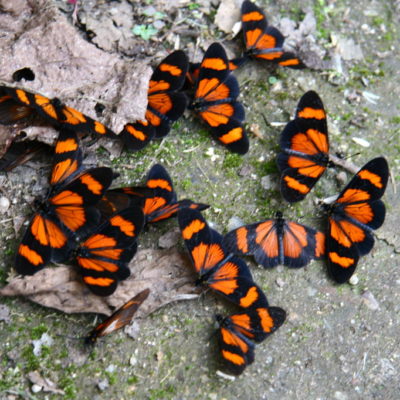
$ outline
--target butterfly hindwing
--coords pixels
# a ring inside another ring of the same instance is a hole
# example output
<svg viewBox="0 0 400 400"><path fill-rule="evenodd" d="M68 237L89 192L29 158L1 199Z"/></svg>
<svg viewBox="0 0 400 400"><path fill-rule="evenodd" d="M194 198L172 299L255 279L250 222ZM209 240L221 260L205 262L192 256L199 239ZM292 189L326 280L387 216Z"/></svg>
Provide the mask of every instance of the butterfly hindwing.
<svg viewBox="0 0 400 400"><path fill-rule="evenodd" d="M281 172L281 192L286 201L293 202L300 201L307 195L321 176L325 171L329 163L329 145L326 118L326 114L321 100L316 92L310 91L304 94L300 100L296 112L295 119L289 122L281 134L280 143L282 152L278 154L278 166Z"/></svg>
<svg viewBox="0 0 400 400"><path fill-rule="evenodd" d="M389 174L387 161L382 157L377 157L364 165L341 192L333 204L326 206L328 213L328 230L326 242L328 265L332 277L339 283L346 282L353 274L360 256L364 255L370 252L374 244L373 230L378 228L383 224L385 217L385 205L380 199L383 195L386 188Z"/></svg>

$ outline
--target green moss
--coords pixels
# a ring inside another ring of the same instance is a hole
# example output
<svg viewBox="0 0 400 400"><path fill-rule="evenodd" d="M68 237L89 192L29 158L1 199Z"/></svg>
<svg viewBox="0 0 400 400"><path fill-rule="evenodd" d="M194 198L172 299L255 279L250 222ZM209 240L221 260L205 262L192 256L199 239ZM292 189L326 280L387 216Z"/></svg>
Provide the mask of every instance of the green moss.
<svg viewBox="0 0 400 400"><path fill-rule="evenodd" d="M234 153L227 153L225 157L223 162L223 166L225 169L236 168L240 167L242 164L243 160L242 156L239 155Z"/></svg>
<svg viewBox="0 0 400 400"><path fill-rule="evenodd" d="M48 327L45 324L41 324L37 326L33 328L32 328L30 337L31 337L32 340L37 340L41 338L42 334L47 332L48 331Z"/></svg>
<svg viewBox="0 0 400 400"><path fill-rule="evenodd" d="M395 124L400 124L400 116L394 116L396 117L392 117L390 120L390 123Z"/></svg>
<svg viewBox="0 0 400 400"><path fill-rule="evenodd" d="M327 19L327 8L325 0L316 0L318 1L314 1L314 4L313 9L317 24L317 32L319 37L324 39L328 39L330 34L329 30L328 30L324 27L326 19Z"/></svg>
<svg viewBox="0 0 400 400"><path fill-rule="evenodd" d="M139 382L139 378L135 375L131 375L133 376L128 377L127 382L129 384L137 384Z"/></svg>
<svg viewBox="0 0 400 400"><path fill-rule="evenodd" d="M21 353L22 358L25 360L24 368L27 372L35 370L39 368L40 364L39 360L33 353L33 349L32 345L28 345L23 348L23 349Z"/></svg>
<svg viewBox="0 0 400 400"><path fill-rule="evenodd" d="M168 399L173 399L175 394L177 393L176 387L170 384L165 386L165 388L159 389L150 389L149 392L149 400L157 400L161 399L165 400Z"/></svg>

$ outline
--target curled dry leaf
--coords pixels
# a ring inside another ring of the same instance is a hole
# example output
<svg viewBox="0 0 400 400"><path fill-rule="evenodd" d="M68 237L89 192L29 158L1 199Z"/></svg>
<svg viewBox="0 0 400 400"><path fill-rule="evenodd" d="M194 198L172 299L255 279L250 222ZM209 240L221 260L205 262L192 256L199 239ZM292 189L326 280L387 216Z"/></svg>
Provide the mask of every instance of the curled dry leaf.
<svg viewBox="0 0 400 400"><path fill-rule="evenodd" d="M12 78L14 72L23 68L30 68L35 75L35 80L18 82L16 86L23 87L29 91L38 92L48 97L58 97L66 104L105 124L118 133L126 122L130 122L143 118L147 104L148 83L152 70L143 62L131 62L124 60L118 55L105 52L83 39L78 31L57 8L52 0L18 0L18 7L13 7L8 0L0 0L0 7L8 11L0 14L0 30L6 33L0 36L1 55L0 60L0 85L15 85ZM58 133L50 127L29 126L23 128L28 137L52 144ZM21 127L0 125L0 157L11 141L20 131ZM105 109L100 117L96 116L95 107L97 103L104 105ZM121 147L108 140L104 145L114 152L113 147Z"/></svg>
<svg viewBox="0 0 400 400"><path fill-rule="evenodd" d="M188 265L188 261L184 255L175 250L161 250L145 249L139 251L130 263L131 275L127 280L121 282L112 296L106 297L100 297L92 294L82 282L78 273L73 267L63 265L56 267L47 267L32 276L19 276L12 279L8 285L0 289L0 296L24 296L36 303L68 313L89 312L111 315L113 311L123 305L136 294L146 288L150 289L149 296L138 310L135 317L144 317L166 304L174 301L197 298L193 284L195 279Z"/></svg>
<svg viewBox="0 0 400 400"><path fill-rule="evenodd" d="M40 375L38 371L32 371L28 373L28 378L32 384L37 385L38 389L40 389L40 391L58 394L63 395L65 394L65 392L57 387L56 384L49 379L48 378L44 378Z"/></svg>

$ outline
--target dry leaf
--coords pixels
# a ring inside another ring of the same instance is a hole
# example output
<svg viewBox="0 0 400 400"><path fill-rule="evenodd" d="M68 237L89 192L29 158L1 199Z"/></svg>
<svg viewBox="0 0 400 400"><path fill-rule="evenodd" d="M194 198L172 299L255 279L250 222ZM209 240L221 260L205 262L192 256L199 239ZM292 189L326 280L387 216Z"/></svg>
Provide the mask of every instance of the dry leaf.
<svg viewBox="0 0 400 400"><path fill-rule="evenodd" d="M164 305L174 301L197 298L193 284L195 280L190 268L187 258L175 250L161 250L145 249L139 251L130 263L131 275L127 280L121 282L112 296L106 297L100 297L92 294L82 282L79 274L73 267L67 266L47 267L32 276L20 276L13 278L9 284L0 290L0 296L25 296L32 301L47 307L54 308L67 313L90 312L111 315L113 311L123 305L136 294L146 288L150 289L149 296L136 313L136 317L144 317Z"/></svg>
<svg viewBox="0 0 400 400"><path fill-rule="evenodd" d="M51 0L20 0L14 4L6 0L0 0L0 8L7 11L0 14L0 30L5 33L0 36L1 57L0 62L0 81L5 85L14 85L12 75L17 70L28 67L35 73L34 81L22 81L16 85L31 91L38 92L48 97L58 97L69 106L73 107L93 118L98 119L118 133L126 122L131 122L143 118L147 104L148 83L152 70L143 62L127 62L117 55L108 53L83 39L77 29L72 26ZM50 127L37 127L31 126L24 129L28 137L52 144L58 133ZM12 126L0 126L0 156L12 139L22 129ZM102 103L106 108L99 119L96 115L95 108L96 103ZM108 140L106 146L117 148L121 146Z"/></svg>
<svg viewBox="0 0 400 400"><path fill-rule="evenodd" d="M227 34L231 34L234 26L240 19L241 0L222 0L218 8L216 16L214 21L218 28Z"/></svg>
<svg viewBox="0 0 400 400"><path fill-rule="evenodd" d="M28 373L28 378L32 384L37 385L38 389L40 389L40 391L58 394L63 395L65 394L65 392L57 387L56 384L49 379L48 378L44 378L40 375L38 371L32 371Z"/></svg>

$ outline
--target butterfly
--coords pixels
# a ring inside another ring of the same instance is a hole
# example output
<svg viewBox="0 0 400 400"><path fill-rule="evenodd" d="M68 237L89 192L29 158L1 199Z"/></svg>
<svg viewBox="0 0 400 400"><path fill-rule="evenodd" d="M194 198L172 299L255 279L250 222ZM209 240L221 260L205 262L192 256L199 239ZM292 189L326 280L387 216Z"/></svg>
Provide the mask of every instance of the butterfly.
<svg viewBox="0 0 400 400"><path fill-rule="evenodd" d="M325 251L325 235L322 233L311 228L292 221L287 221L283 218L282 213L276 212L276 219L271 219L240 227L228 233L224 238L223 242L227 250L239 255L253 255L257 263L262 265L266 268L271 268L280 264L293 268L299 268L308 264L312 258L318 259L323 258Z"/></svg>
<svg viewBox="0 0 400 400"><path fill-rule="evenodd" d="M36 94L23 89L4 86L0 86L0 124L12 124L33 115L37 115L59 129L65 127L80 133L87 133L116 138L115 133L101 123L85 115L79 111L65 105L57 98L50 99L40 94Z"/></svg>
<svg viewBox="0 0 400 400"><path fill-rule="evenodd" d="M326 250L329 271L336 282L343 283L349 280L355 270L360 257L370 252L374 244L373 230L377 229L383 224L385 217L385 205L380 199L385 191L388 179L389 171L386 159L382 157L377 157L365 164L340 193L337 199L331 204L324 206L328 213L328 229L326 241Z"/></svg>
<svg viewBox="0 0 400 400"><path fill-rule="evenodd" d="M11 171L15 168L27 162L31 159L40 154L46 153L50 153L51 146L37 140L28 140L26 141L13 141L10 146L7 150L5 154L0 158L0 172L7 172Z"/></svg>
<svg viewBox="0 0 400 400"><path fill-rule="evenodd" d="M249 148L249 144L247 136L242 125L245 117L244 107L236 99L239 94L239 86L235 77L230 73L229 64L224 48L218 43L213 43L208 48L201 63L194 91L194 97L189 106L209 127L214 138L231 151L240 154L245 154Z"/></svg>
<svg viewBox="0 0 400 400"><path fill-rule="evenodd" d="M218 337L220 352L228 371L234 375L240 375L248 365L254 362L254 353L255 343L260 343L281 326L286 318L286 312L282 308L276 307L266 307L262 308L250 309L244 312L232 315L224 318L220 315L215 316L219 324Z"/></svg>
<svg viewBox="0 0 400 400"><path fill-rule="evenodd" d="M297 107L295 119L289 122L281 133L280 142L282 152L278 154L277 162L281 173L281 192L285 200L289 202L296 202L302 200L311 190L330 164L329 157L329 144L326 118L326 114L321 100L317 93L313 91L308 91L301 98Z"/></svg>
<svg viewBox="0 0 400 400"><path fill-rule="evenodd" d="M126 124L120 134L121 138L128 149L133 150L139 150L145 147L152 138L161 138L167 135L170 129L171 123L181 117L187 105L187 98L185 94L179 91L183 86L188 69L188 60L186 55L183 51L179 50L172 53L168 56L157 66L150 79L148 93L148 104L144 120Z"/></svg>
<svg viewBox="0 0 400 400"><path fill-rule="evenodd" d="M159 164L155 164L150 170L148 174L145 187L128 187L108 190L99 205L102 212L107 214L124 208L130 205L141 205L145 217L146 223L154 223L175 216L179 209L190 208L201 210L208 208L208 205L194 202L188 199L178 200L175 192L174 192L172 180L165 168Z"/></svg>
<svg viewBox="0 0 400 400"><path fill-rule="evenodd" d="M203 285L210 288L230 301L245 309L261 307L268 307L268 302L263 292L254 282L252 276L248 267L244 261L230 253L223 247L222 240L222 236L216 231L210 228L205 220L199 211L194 209L186 208L178 212L178 220L182 237L187 248L194 267L199 276L196 282L197 285Z"/></svg>
<svg viewBox="0 0 400 400"><path fill-rule="evenodd" d="M53 165L50 180L50 188L45 199L42 203L36 200L35 205L36 211L19 245L15 263L17 272L24 275L32 275L42 268L50 261L60 262L65 260L69 251L74 245L74 241L78 235L83 234L99 222L99 212L93 207L102 197L104 193L111 183L113 178L113 171L109 168L101 167L82 170L82 153L75 132L68 129L62 129L55 146Z"/></svg>
<svg viewBox="0 0 400 400"><path fill-rule="evenodd" d="M113 293L117 287L119 281L123 280L130 276L130 271L128 264L135 254L137 250L137 237L141 230L144 224L144 218L143 213L139 207L131 207L118 212L102 223L82 242L74 252L77 263L84 282L94 294L101 296L107 296Z"/></svg>
<svg viewBox="0 0 400 400"><path fill-rule="evenodd" d="M147 288L143 290L139 293L133 297L126 303L114 312L111 316L107 318L101 323L94 328L85 339L85 344L95 344L100 336L102 337L122 328L130 323L134 315L139 308L142 304L147 298L151 290Z"/></svg>
<svg viewBox="0 0 400 400"><path fill-rule="evenodd" d="M285 38L277 28L269 26L266 18L262 10L250 1L246 0L242 3L241 12L241 19L246 49L243 57L231 60L231 68L235 69L243 64L250 58L272 61L278 65L297 69L306 68L300 59L290 52L286 52L283 48Z"/></svg>

